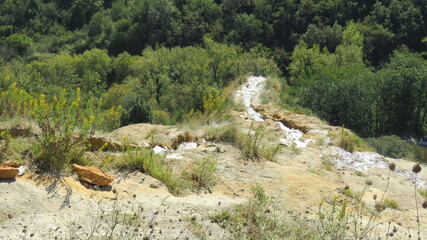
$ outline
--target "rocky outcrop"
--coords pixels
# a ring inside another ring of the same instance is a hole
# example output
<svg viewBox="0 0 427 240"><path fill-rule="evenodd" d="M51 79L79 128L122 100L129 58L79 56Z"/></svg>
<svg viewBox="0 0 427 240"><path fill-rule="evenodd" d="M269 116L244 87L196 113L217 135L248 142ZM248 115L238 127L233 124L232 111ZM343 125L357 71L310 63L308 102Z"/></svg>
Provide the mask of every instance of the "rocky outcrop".
<svg viewBox="0 0 427 240"><path fill-rule="evenodd" d="M114 181L114 176L100 169L95 167L85 166L81 166L76 164L72 164L73 170L78 176L79 180L92 184L94 184L100 186L106 186L110 184L110 183Z"/></svg>
<svg viewBox="0 0 427 240"><path fill-rule="evenodd" d="M93 136L87 139L89 147L89 150L94 151L99 150L120 151L124 151L129 148L140 148L140 146L136 144L132 143L127 143L109 140L103 137L97 136Z"/></svg>
<svg viewBox="0 0 427 240"><path fill-rule="evenodd" d="M6 167L0 166L0 179L15 179L19 172L20 171L16 168L10 167Z"/></svg>

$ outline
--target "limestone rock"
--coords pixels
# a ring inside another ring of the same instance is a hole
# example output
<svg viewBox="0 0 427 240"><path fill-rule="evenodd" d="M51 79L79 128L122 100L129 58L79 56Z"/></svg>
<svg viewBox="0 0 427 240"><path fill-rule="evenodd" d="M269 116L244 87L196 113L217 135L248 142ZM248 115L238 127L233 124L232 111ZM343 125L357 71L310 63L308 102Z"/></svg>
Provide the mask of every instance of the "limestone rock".
<svg viewBox="0 0 427 240"><path fill-rule="evenodd" d="M0 179L15 179L19 171L17 168L7 167L0 166Z"/></svg>
<svg viewBox="0 0 427 240"><path fill-rule="evenodd" d="M76 164L72 164L73 170L78 176L79 180L87 182L93 184L101 186L106 186L110 184L110 183L114 181L114 176L102 170L95 167L83 166L78 165Z"/></svg>
<svg viewBox="0 0 427 240"><path fill-rule="evenodd" d="M93 137L88 138L88 143L90 144L90 148L93 152L93 150L98 150L102 148L107 149L113 151L120 151L122 150L122 146L118 143L110 141L102 137L95 136L91 136Z"/></svg>

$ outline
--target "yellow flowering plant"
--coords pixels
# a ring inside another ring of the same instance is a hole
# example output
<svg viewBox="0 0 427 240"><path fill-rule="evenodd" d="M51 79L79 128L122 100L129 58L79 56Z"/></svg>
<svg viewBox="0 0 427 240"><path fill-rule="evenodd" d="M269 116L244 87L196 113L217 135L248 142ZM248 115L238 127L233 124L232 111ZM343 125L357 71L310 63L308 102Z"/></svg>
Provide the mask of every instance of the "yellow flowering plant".
<svg viewBox="0 0 427 240"><path fill-rule="evenodd" d="M37 137L38 141L33 145L33 149L35 156L33 163L37 168L50 171L59 172L69 163L79 163L83 162L83 155L86 148L86 142L89 136L94 133L95 121L95 116L80 108L82 100L79 88L71 95L64 89L59 95L54 97L49 103L46 99L46 96L42 94L38 97L36 106L34 110L33 118L42 132Z"/></svg>

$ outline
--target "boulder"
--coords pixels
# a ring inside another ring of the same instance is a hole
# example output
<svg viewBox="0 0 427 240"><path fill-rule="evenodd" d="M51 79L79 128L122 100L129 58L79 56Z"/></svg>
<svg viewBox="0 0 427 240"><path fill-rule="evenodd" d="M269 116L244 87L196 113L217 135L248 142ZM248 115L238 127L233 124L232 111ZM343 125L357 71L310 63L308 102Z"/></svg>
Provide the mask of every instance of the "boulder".
<svg viewBox="0 0 427 240"><path fill-rule="evenodd" d="M0 179L15 179L19 172L19 170L17 168L7 167L0 166Z"/></svg>
<svg viewBox="0 0 427 240"><path fill-rule="evenodd" d="M114 181L114 176L102 170L95 167L83 166L81 166L76 164L72 164L73 170L78 176L79 180L93 184L101 186L106 186L110 184L110 183Z"/></svg>

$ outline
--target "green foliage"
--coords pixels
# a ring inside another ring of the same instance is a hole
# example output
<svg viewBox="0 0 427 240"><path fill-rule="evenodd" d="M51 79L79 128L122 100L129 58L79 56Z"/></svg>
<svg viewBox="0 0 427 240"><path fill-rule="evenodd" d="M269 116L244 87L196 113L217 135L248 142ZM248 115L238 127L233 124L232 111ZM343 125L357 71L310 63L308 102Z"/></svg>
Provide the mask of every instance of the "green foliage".
<svg viewBox="0 0 427 240"><path fill-rule="evenodd" d="M22 55L33 45L33 41L32 38L24 34L13 34L4 39L4 43L9 47L15 50L21 55Z"/></svg>
<svg viewBox="0 0 427 240"><path fill-rule="evenodd" d="M301 220L296 217L288 216L275 211L279 208L273 204L273 200L265 194L264 189L260 186L257 185L252 188L252 197L247 203L239 205L230 210L227 210L215 215L211 216L212 220L228 230L232 235L233 239L296 239L316 239L317 236L312 226L306 222Z"/></svg>
<svg viewBox="0 0 427 240"><path fill-rule="evenodd" d="M413 149L411 145L407 142L394 135L390 135L392 136L384 136L377 138L370 138L366 139L366 142L380 154L388 157L395 158L409 158L414 157L413 154Z"/></svg>
<svg viewBox="0 0 427 240"><path fill-rule="evenodd" d="M190 111L203 112L203 98L219 92L238 76L250 73L263 76L286 74L289 85L298 87L287 103L312 109L315 113L335 125L345 125L364 136L377 136L406 131L420 133L425 129L426 120L425 89L426 61L419 53L425 52L426 6L423 1L408 0L374 1L268 1L264 0L244 1L216 1L212 0L194 1L150 0L132 1L122 0L104 1L98 0L52 1L15 1L8 0L0 2L0 87L3 92L8 85L3 78L8 75L19 87L31 94L57 95L65 87L68 91L80 87L84 98L99 97L115 84L125 84L133 93L117 99L120 104L108 103L109 107L123 105L122 124L156 121L158 111L168 112L171 123L182 121ZM410 50L393 53L390 64L386 64L391 53L398 48Z"/></svg>
<svg viewBox="0 0 427 240"><path fill-rule="evenodd" d="M177 195L182 191L185 185L182 180L172 175L172 172L170 168L167 163L164 155L155 154L152 150L144 149L134 151L130 151L125 153L122 160L118 161L115 165L120 168L131 170L144 172L153 177L161 181L168 189L172 194Z"/></svg>
<svg viewBox="0 0 427 240"><path fill-rule="evenodd" d="M225 101L224 97L218 92L216 93L207 95L209 96L203 96L203 110L205 114L208 114L220 111Z"/></svg>

